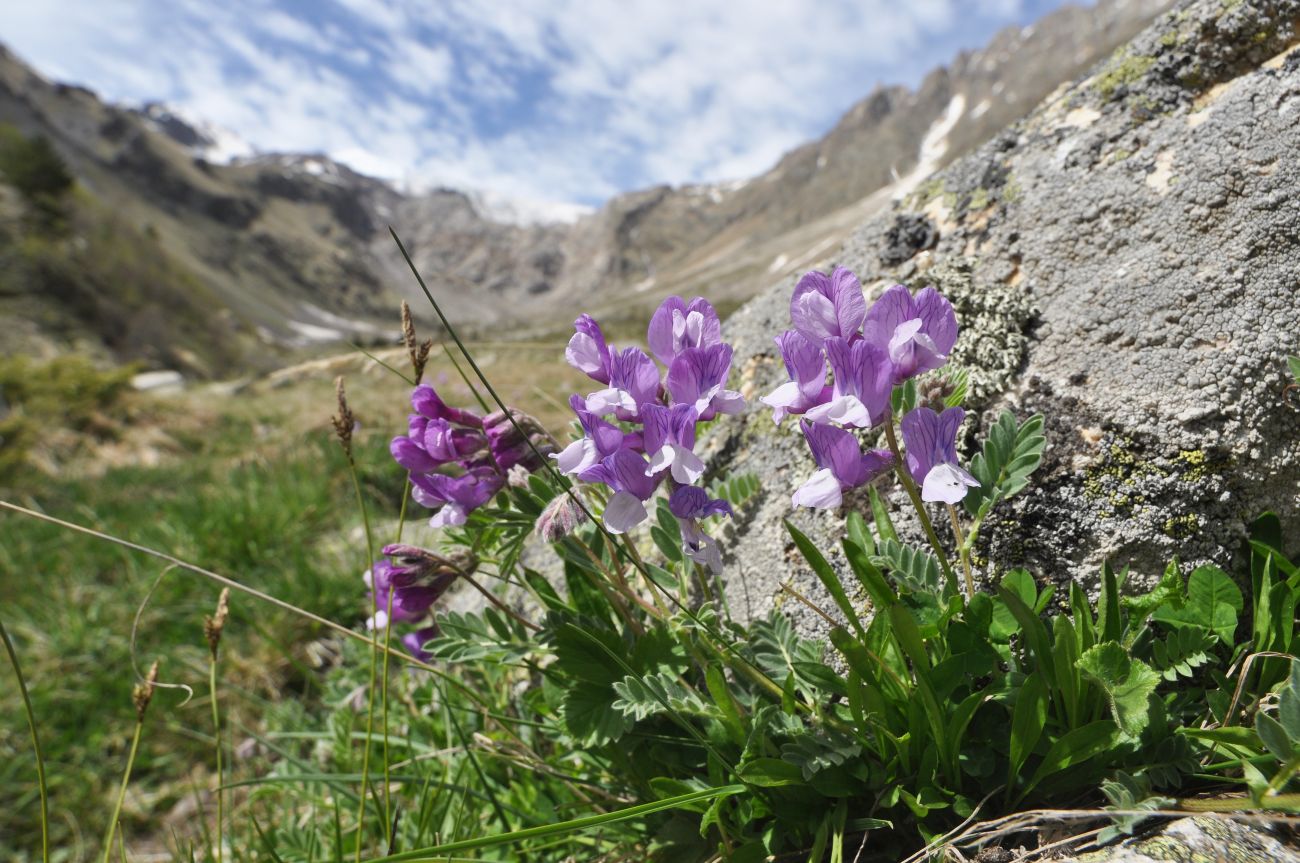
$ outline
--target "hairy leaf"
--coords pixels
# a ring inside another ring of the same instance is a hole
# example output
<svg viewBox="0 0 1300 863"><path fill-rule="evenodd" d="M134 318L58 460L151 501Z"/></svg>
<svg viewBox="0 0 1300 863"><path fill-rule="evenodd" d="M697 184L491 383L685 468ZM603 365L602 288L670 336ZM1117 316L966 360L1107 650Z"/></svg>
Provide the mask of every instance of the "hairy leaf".
<svg viewBox="0 0 1300 863"><path fill-rule="evenodd" d="M1081 671L1100 685L1105 693L1115 720L1121 731L1128 737L1136 737L1149 724L1151 712L1147 701L1160 681L1160 675L1140 660L1131 659L1123 647L1113 642L1107 642L1090 648L1079 657L1078 666Z"/></svg>

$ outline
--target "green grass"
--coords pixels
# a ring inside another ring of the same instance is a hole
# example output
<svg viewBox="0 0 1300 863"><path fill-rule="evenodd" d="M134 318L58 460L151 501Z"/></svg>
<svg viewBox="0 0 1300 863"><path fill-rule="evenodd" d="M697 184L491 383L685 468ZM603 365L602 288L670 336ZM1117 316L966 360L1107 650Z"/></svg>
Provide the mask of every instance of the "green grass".
<svg viewBox="0 0 1300 863"><path fill-rule="evenodd" d="M95 478L46 480L17 499L51 514L190 559L327 618L351 624L361 617L360 556L334 538L356 524L355 505L338 445L318 431L302 436L293 446L264 458L248 447L251 428L228 418L199 455L164 467L115 469ZM25 667L50 773L55 848L77 848L80 838L101 836L111 789L119 776L132 723L130 637L135 611L164 566L156 560L16 515L0 513L0 609ZM162 659L162 680L194 686L197 696L182 708L178 691L157 693L133 785L146 790L151 821L190 791L191 770L212 760L202 616L211 612L220 588L175 569L166 575L140 619L137 647L138 666ZM230 706L233 721L256 724L265 708L258 702L302 696L316 685L309 645L326 634L313 624L236 595L225 642L224 675L234 691ZM21 860L33 852L38 818L34 766L17 691L5 669L0 704L0 858ZM363 482L370 497L392 508L401 490L387 467L386 440L375 434L358 442ZM129 842L143 825L133 822L130 797L124 819ZM90 845L65 860L90 859ZM226 451L244 448L246 455L234 462Z"/></svg>

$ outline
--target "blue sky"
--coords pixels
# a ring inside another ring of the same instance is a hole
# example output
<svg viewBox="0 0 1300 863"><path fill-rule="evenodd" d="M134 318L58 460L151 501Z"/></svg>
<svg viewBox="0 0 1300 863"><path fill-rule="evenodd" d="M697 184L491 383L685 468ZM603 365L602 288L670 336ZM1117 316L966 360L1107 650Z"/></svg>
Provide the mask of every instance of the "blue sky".
<svg viewBox="0 0 1300 863"><path fill-rule="evenodd" d="M828 130L843 112L879 83L916 84L928 69L947 62L962 48L978 48L1003 26L1031 24L1062 0L524 0L58 0L0 0L0 39L52 79L84 84L114 102L164 101L186 116L227 129L256 151L323 152L362 171L415 188L444 185L539 201L596 204L619 192L652 185L740 179L763 172L785 151Z"/></svg>

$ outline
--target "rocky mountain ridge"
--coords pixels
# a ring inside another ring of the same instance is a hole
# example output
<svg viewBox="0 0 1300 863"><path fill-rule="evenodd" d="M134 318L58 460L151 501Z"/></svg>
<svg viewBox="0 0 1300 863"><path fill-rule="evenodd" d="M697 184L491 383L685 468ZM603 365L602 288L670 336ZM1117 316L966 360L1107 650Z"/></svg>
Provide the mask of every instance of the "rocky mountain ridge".
<svg viewBox="0 0 1300 863"><path fill-rule="evenodd" d="M822 261L863 218L1024 113L1059 83L1071 79L1145 25L1169 0L1103 0L1094 8L1063 7L1033 27L1006 29L984 50L965 54L929 75L916 91L880 87L852 108L826 136L788 153L769 172L746 182L676 188L658 187L618 196L597 211L571 222L521 224L499 219L473 195L443 188L412 196L316 154L258 155L218 165L194 153L221 151L217 135L155 105L136 110L107 105L87 89L50 83L0 47L0 122L50 139L87 192L117 218L136 227L204 287L247 355L324 342L385 337L396 298L419 295L385 228L394 225L449 313L469 330L492 334L554 332L566 325L578 304L611 320L635 317L668 293L703 293L725 308L746 299L772 280ZM5 348L50 353L76 328L40 324L60 317L57 304L29 296L17 304L0 295L0 314L27 321L5 340Z"/></svg>

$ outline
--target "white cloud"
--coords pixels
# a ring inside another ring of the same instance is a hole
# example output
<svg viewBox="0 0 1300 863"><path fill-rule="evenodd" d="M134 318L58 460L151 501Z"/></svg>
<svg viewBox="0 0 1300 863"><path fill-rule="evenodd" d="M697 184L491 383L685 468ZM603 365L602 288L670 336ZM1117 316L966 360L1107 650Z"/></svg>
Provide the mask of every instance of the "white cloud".
<svg viewBox="0 0 1300 863"><path fill-rule="evenodd" d="M322 151L365 171L412 183L478 188L540 200L595 201L621 190L662 182L679 183L746 177L767 168L788 148L821 133L878 81L914 80L975 36L982 42L997 23L1014 24L1057 0L826 0L814 4L801 0L555 0L541 4L526 0L340 0L316 3L307 15L270 0L178 0L163 5L143 0L64 0L60 4L13 3L0 21L0 38L53 77L86 83L114 100L160 100L235 133L264 151Z"/></svg>

